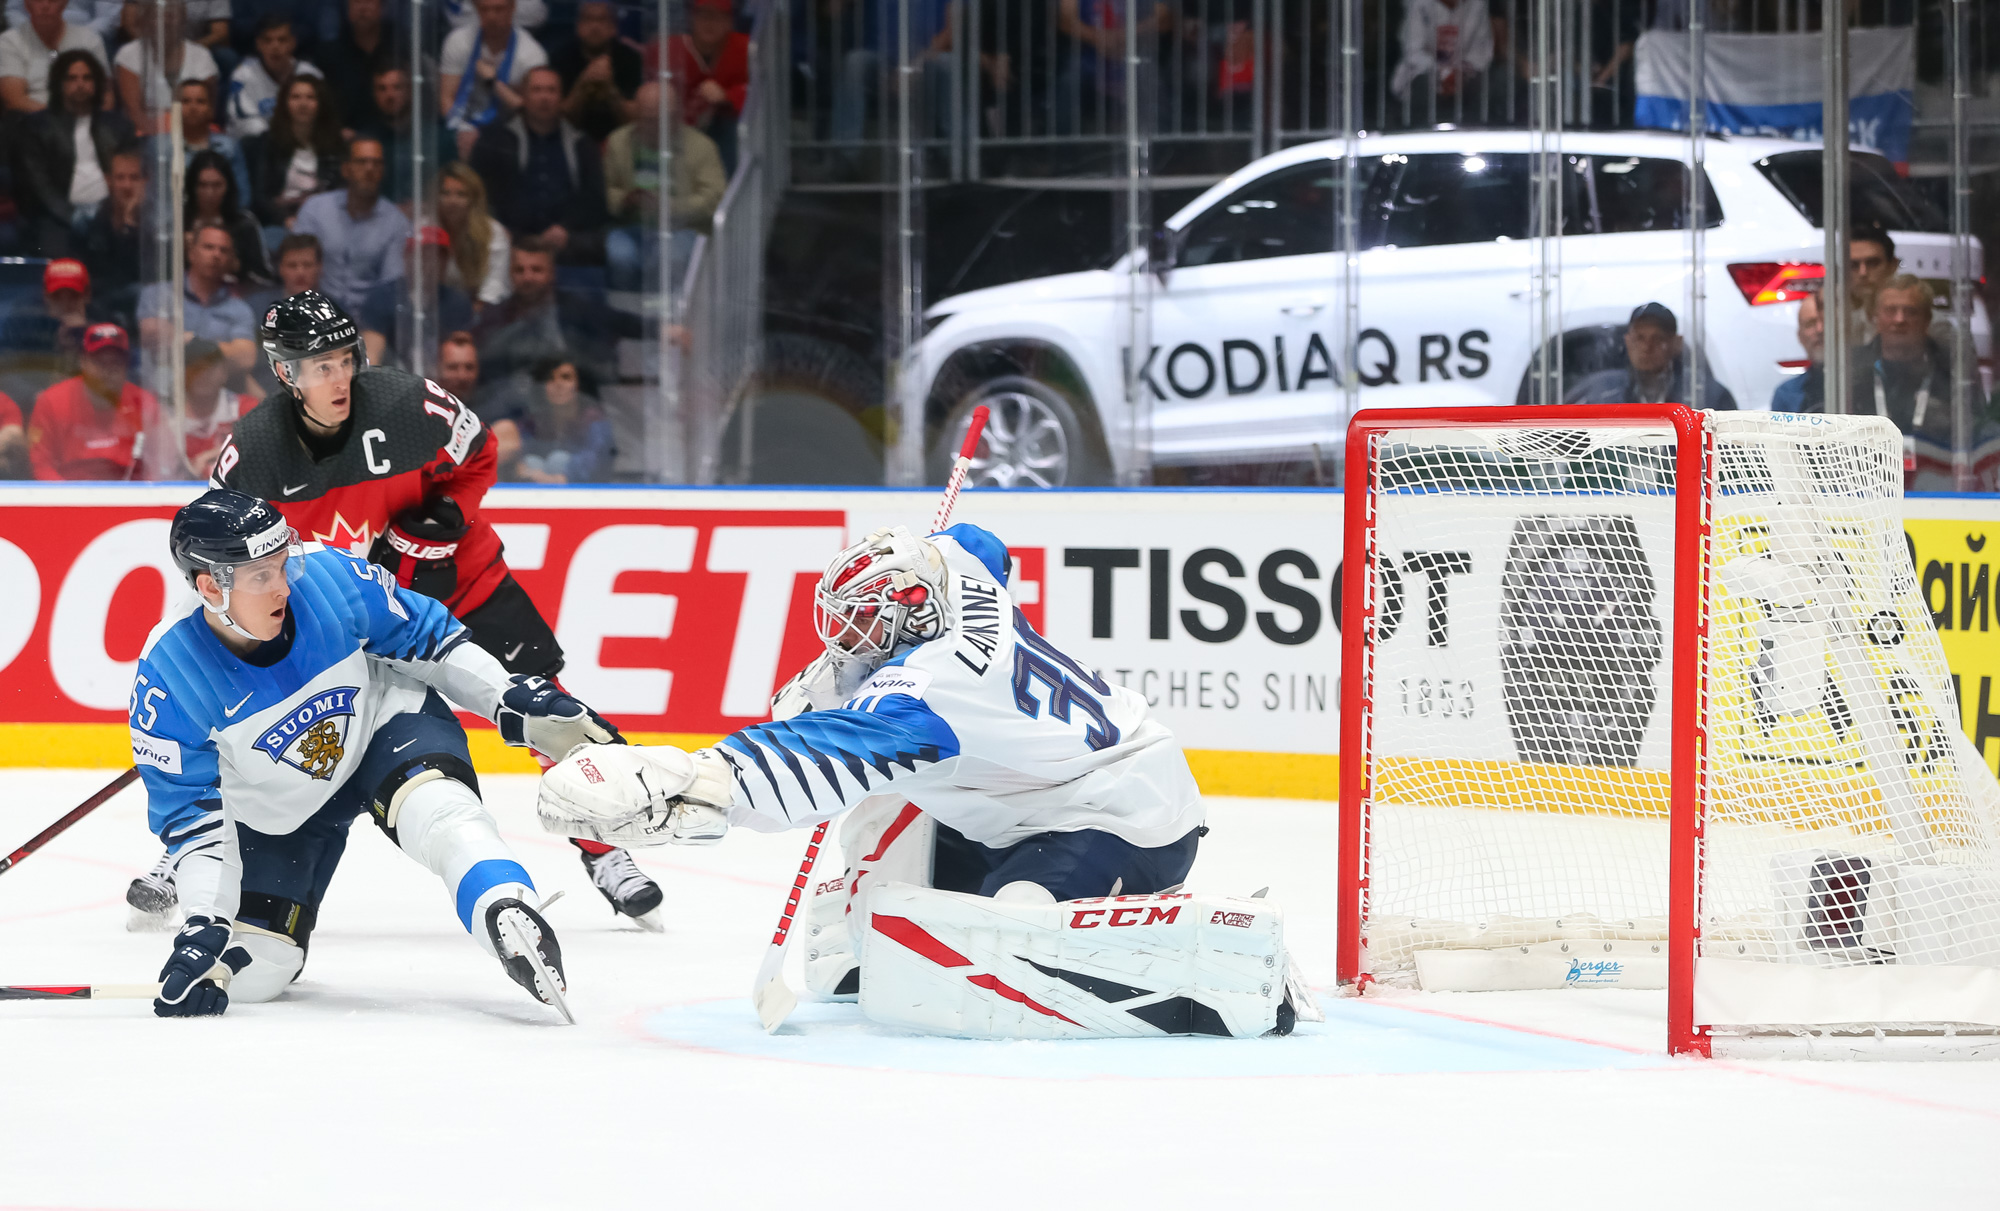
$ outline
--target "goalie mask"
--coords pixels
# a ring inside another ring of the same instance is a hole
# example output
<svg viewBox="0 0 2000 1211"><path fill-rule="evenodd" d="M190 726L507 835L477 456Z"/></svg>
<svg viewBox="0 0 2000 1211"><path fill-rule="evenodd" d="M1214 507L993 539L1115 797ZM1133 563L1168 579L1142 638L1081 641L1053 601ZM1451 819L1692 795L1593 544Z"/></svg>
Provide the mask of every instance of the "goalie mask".
<svg viewBox="0 0 2000 1211"><path fill-rule="evenodd" d="M936 639L947 627L946 570L941 556L931 542L915 538L905 527L879 530L838 554L822 576L815 596L815 621L820 637L835 661L876 666L893 656L902 646Z"/></svg>
<svg viewBox="0 0 2000 1211"><path fill-rule="evenodd" d="M260 572L267 562L276 566L281 575L290 557L301 554L296 534L273 504L231 489L212 489L178 511L170 529L171 556L191 587L197 587L197 576L206 573L222 596L219 606L204 599L202 604L230 629L248 640L259 638L241 627L230 614L230 599L240 574Z"/></svg>

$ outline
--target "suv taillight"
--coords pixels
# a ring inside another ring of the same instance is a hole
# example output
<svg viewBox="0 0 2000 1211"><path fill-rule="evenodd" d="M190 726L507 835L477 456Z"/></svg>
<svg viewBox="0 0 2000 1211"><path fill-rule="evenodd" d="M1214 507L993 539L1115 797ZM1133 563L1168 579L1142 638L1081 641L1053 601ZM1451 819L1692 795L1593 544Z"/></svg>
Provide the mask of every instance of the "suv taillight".
<svg viewBox="0 0 2000 1211"><path fill-rule="evenodd" d="M1824 266L1819 263L1740 263L1728 265L1727 270L1748 304L1754 306L1798 301L1817 290L1824 277Z"/></svg>

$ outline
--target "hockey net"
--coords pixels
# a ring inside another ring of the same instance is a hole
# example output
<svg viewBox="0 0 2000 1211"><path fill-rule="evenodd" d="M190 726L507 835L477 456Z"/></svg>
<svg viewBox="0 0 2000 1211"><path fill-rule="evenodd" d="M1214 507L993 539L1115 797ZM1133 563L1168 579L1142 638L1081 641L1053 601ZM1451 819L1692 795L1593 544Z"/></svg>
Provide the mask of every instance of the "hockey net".
<svg viewBox="0 0 2000 1211"><path fill-rule="evenodd" d="M1792 1040L1812 1054L1844 1054L1898 1039L1979 1049L2000 1029L2000 788L1961 731L1954 687L1901 527L1902 439L1880 418L1700 413L1668 404L1360 413L1349 434L1342 710L1342 978L1448 989L1626 986L1667 988L1670 1049L1707 1053L1715 1045Z"/></svg>

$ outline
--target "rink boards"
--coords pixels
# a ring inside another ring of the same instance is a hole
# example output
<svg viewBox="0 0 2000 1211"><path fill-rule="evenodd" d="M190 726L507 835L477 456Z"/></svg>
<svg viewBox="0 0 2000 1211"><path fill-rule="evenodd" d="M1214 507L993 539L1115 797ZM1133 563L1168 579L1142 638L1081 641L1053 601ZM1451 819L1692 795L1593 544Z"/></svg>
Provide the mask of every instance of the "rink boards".
<svg viewBox="0 0 2000 1211"><path fill-rule="evenodd" d="M956 517L994 530L1011 549L1016 604L1037 628L1110 679L1138 690L1184 742L1198 778L1209 793L1336 798L1342 495L1328 491L1097 490L1036 493L967 493ZM512 570L554 625L568 658L563 682L629 731L701 742L761 718L772 688L818 651L811 624L811 582L834 551L881 525L922 525L934 502L931 491L506 487L489 493L484 511L500 531ZM129 760L124 722L137 653L178 583L165 550L168 519L197 489L190 485L36 485L0 487L0 765L113 767ZM1904 510L1918 574L1957 680L1964 728L1992 763L1999 738L2000 610L1987 536L2000 533L2000 503L1980 497L1912 497ZM482 730L473 743L481 768L529 770L524 758ZM365 552L375 534L343 525L315 539Z"/></svg>

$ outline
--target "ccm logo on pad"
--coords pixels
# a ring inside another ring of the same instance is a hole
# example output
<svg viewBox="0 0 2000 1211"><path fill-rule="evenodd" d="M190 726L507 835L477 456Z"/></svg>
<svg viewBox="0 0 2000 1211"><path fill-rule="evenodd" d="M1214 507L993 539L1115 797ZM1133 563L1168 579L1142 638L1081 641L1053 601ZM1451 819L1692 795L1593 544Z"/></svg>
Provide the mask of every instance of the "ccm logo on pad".
<svg viewBox="0 0 2000 1211"><path fill-rule="evenodd" d="M1114 927L1175 923L1182 906L1177 904L1167 908L1153 904L1107 909L1073 910L1068 928L1077 929L1095 928L1104 925ZM1101 921L1092 918L1109 918Z"/></svg>

